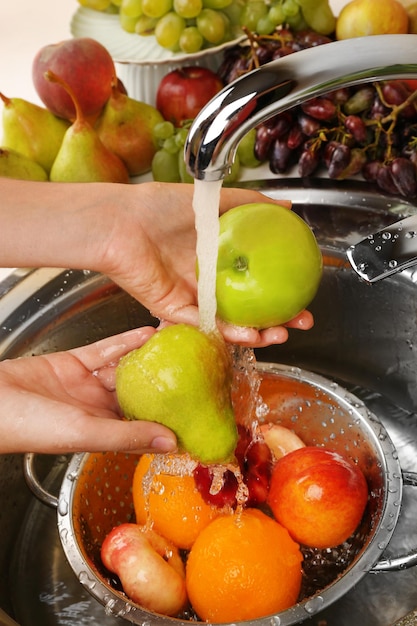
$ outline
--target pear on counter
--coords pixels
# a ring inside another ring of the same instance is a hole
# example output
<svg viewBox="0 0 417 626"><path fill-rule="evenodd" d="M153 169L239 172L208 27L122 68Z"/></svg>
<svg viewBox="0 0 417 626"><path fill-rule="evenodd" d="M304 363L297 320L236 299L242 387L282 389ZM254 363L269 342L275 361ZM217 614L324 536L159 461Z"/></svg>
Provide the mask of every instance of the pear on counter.
<svg viewBox="0 0 417 626"><path fill-rule="evenodd" d="M17 179L39 181L48 181L48 176L45 170L35 161L13 150L4 148L0 148L0 177L4 177Z"/></svg>
<svg viewBox="0 0 417 626"><path fill-rule="evenodd" d="M232 460L237 441L237 428L231 400L232 370L232 361L224 341L220 335L207 334L195 327L183 323L166 327L158 331L140 348L132 351L122 358L116 369L116 393L121 408L126 418L157 422L168 427L176 434L180 450L189 454L203 463L220 463Z"/></svg>
<svg viewBox="0 0 417 626"><path fill-rule="evenodd" d="M152 160L158 148L153 132L155 125L164 121L162 115L156 108L149 104L133 99L119 89L116 79L112 86L112 93L96 123L95 127L100 138L106 147L120 157L125 164L131 176L138 176L151 170Z"/></svg>
<svg viewBox="0 0 417 626"><path fill-rule="evenodd" d="M69 122L56 117L47 109L21 98L9 98L0 93L0 97L3 102L3 135L2 146L19 153L36 162L49 174L51 168L62 143L65 133L69 126Z"/></svg>
<svg viewBox="0 0 417 626"><path fill-rule="evenodd" d="M129 175L126 167L119 157L107 149L101 141L94 129L85 117L71 88L53 72L47 72L46 75L48 79L61 85L66 89L73 99L76 111L76 116L75 120L65 133L60 149L52 166L50 174L50 180L56 182L106 182L129 183Z"/></svg>

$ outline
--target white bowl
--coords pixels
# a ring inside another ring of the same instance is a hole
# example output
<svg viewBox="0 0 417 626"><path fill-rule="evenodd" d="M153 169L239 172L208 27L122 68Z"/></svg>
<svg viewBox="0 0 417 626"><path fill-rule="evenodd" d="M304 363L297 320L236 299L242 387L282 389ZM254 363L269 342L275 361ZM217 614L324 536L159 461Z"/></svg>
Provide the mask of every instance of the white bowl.
<svg viewBox="0 0 417 626"><path fill-rule="evenodd" d="M154 36L141 36L136 34L128 33L121 28L118 15L96 11L80 7L73 16L71 23L71 32L74 37L90 37L98 41L108 49L115 62L117 74L132 98L154 105L158 86L162 78L171 71L180 67L194 65L202 66L217 71L223 59L224 50L233 46L244 38L244 37L192 54L174 53L161 47L156 41Z"/></svg>

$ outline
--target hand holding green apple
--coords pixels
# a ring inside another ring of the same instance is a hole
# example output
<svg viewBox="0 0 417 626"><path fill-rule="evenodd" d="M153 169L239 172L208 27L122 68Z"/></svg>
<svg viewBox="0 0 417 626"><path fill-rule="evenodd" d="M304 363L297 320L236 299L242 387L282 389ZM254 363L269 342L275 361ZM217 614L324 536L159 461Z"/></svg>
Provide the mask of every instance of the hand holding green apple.
<svg viewBox="0 0 417 626"><path fill-rule="evenodd" d="M239 326L255 327L260 329L283 324L291 320L310 304L317 291L322 273L322 255L314 234L304 220L291 210L273 203L266 202L243 205L233 208L220 217L220 231L217 268L216 292L218 317L225 322Z"/></svg>

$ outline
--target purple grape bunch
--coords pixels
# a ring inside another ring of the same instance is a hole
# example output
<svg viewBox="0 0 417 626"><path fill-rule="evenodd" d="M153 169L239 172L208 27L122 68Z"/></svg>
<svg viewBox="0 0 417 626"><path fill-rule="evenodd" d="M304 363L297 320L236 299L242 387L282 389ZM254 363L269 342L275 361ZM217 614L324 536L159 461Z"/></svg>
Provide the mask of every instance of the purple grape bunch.
<svg viewBox="0 0 417 626"><path fill-rule="evenodd" d="M358 176L376 185L386 193L412 198L417 196L417 91L409 80L387 80L338 89L330 93L312 99L290 110L276 115L257 127L254 149L255 157L262 162L268 162L271 172L282 175L297 167L299 176L303 178L326 173L330 179L341 180ZM218 73L226 85L245 73L270 61L306 48L329 43L332 39L312 31L293 32L287 28L280 28L274 34L266 37L253 34L249 36L247 45L234 47L226 51Z"/></svg>

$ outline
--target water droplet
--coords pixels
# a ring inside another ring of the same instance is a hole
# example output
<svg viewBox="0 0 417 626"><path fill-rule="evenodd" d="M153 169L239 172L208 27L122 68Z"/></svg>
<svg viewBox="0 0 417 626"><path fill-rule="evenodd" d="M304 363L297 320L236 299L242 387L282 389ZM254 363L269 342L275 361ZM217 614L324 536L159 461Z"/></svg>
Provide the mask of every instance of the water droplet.
<svg viewBox="0 0 417 626"><path fill-rule="evenodd" d="M323 608L324 600L322 596L317 596L307 601L304 607L307 613L312 614L316 613L322 609Z"/></svg>
<svg viewBox="0 0 417 626"><path fill-rule="evenodd" d="M256 410L256 417L259 418L265 417L268 415L270 408L269 410L269 406L265 403L261 403L257 405Z"/></svg>
<svg viewBox="0 0 417 626"><path fill-rule="evenodd" d="M378 252L382 250L382 247L379 245L375 247L375 251L376 251Z"/></svg>
<svg viewBox="0 0 417 626"><path fill-rule="evenodd" d="M382 235L382 239L386 240L390 240L391 238L391 233L389 232L383 232Z"/></svg>
<svg viewBox="0 0 417 626"><path fill-rule="evenodd" d="M79 575L79 580L81 584L91 590L96 586L96 580L92 579L89 574L89 573L85 571L81 571Z"/></svg>
<svg viewBox="0 0 417 626"><path fill-rule="evenodd" d="M396 260L390 260L388 264L389 268L393 269L397 267L398 263Z"/></svg>
<svg viewBox="0 0 417 626"><path fill-rule="evenodd" d="M67 528L62 528L59 533L60 535L60 539L62 544L65 545L67 544L68 540L69 533Z"/></svg>
<svg viewBox="0 0 417 626"><path fill-rule="evenodd" d="M280 626L281 622L281 620L279 616L273 616L270 620L270 622L271 626Z"/></svg>
<svg viewBox="0 0 417 626"><path fill-rule="evenodd" d="M68 503L66 499L65 498L61 498L59 501L58 506L58 511L61 516L66 516L68 513Z"/></svg>
<svg viewBox="0 0 417 626"><path fill-rule="evenodd" d="M417 235L416 231L408 231L405 235L406 238L415 238Z"/></svg>
<svg viewBox="0 0 417 626"><path fill-rule="evenodd" d="M115 599L110 599L106 602L104 610L107 616L108 614L108 616L112 615L114 607L115 607L116 601Z"/></svg>

